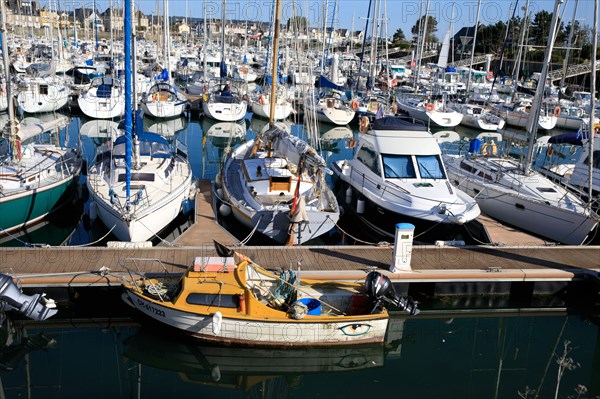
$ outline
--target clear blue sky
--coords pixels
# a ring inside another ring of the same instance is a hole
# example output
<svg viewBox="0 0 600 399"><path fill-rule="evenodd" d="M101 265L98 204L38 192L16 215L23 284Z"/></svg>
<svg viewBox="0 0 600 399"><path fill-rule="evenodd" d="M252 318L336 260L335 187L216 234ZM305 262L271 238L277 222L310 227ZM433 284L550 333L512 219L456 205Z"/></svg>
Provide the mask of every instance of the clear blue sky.
<svg viewBox="0 0 600 399"><path fill-rule="evenodd" d="M465 26L474 26L476 19L478 0L453 1L449 0L430 0L429 15L434 16L438 22L438 35L441 39L454 21L454 32ZM388 25L387 31L390 36L400 27L407 37L411 37L410 29L419 17L421 3L425 9L427 0L381 0L381 10L387 7ZM327 27L331 26L331 17L335 4L337 4L334 27L363 30L370 0L329 0L329 9ZM272 6L272 0L226 0L227 18L232 19L255 21L268 21ZM316 27L322 24L323 6L326 0L282 0L282 22L286 22L294 13L308 18L310 25ZM479 20L484 24L493 24L500 20L505 21L511 17L516 0L481 0L480 15ZM203 17L203 2L199 0L169 0L169 12L171 16L186 16L193 17ZM592 26L593 20L594 0L579 0L577 18L582 24ZM147 14L154 13L163 7L161 0L136 0L137 7ZM552 11L554 7L554 0L530 0L529 11L535 13L542 9ZM207 0L207 17L220 19L222 0ZM562 7L567 9L564 15L564 22L570 22L576 0L566 0ZM109 0L96 0L97 7L103 11L110 4ZM68 3L81 8L82 0L73 0ZM518 8L525 6L525 0L518 0ZM92 7L92 0L85 0L86 7ZM122 4L121 2L113 0L113 4ZM519 10L517 15L522 16L523 11Z"/></svg>

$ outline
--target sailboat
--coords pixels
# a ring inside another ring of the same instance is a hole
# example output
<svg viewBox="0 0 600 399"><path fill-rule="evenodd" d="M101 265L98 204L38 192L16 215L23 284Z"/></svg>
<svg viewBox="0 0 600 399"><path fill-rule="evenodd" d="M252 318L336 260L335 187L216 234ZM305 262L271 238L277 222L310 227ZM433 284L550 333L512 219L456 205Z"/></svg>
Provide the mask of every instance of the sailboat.
<svg viewBox="0 0 600 399"><path fill-rule="evenodd" d="M13 101L8 101L8 117L3 138L0 139L0 239L16 234L24 229L40 225L46 216L59 206L66 197L68 188L72 186L80 170L81 160L78 152L53 144L38 144L33 140L49 130L57 130L65 126L67 121L66 117L53 118L48 121L27 125L21 124L17 130L14 105ZM6 32L5 22L4 1L0 6L2 17L1 23L2 32ZM12 82L7 78L6 90L8 98L12 98ZM3 54L4 70L9 71L8 55L6 50ZM6 35L2 34L2 49L8 49Z"/></svg>
<svg viewBox="0 0 600 399"><path fill-rule="evenodd" d="M82 113L91 118L104 119L111 119L120 117L124 114L125 101L123 88L119 81L111 76L103 76L92 79L89 88L85 91L81 92L77 98L77 103Z"/></svg>
<svg viewBox="0 0 600 399"><path fill-rule="evenodd" d="M207 89L202 98L202 108L205 116L220 122L233 122L241 120L245 117L248 108L247 93L247 82L242 79L228 78L225 49L225 22L226 2L223 0L221 26L221 47L220 78L209 79Z"/></svg>
<svg viewBox="0 0 600 399"><path fill-rule="evenodd" d="M29 231L42 226L47 215L60 208L73 194L70 190L79 174L81 163L81 157L77 151L50 143L37 143L35 138L46 132L59 129L65 125L66 118L63 117L31 126L20 125L18 134L14 125L14 115L9 115L9 121L6 126L5 137L0 140L0 240L10 236L14 237L20 235L25 229ZM15 113L13 107L9 104L9 114Z"/></svg>
<svg viewBox="0 0 600 399"><path fill-rule="evenodd" d="M19 91L16 97L17 103L22 110L27 113L34 113L51 112L59 110L67 104L69 98L70 92L66 84L62 83L56 76L52 76L53 72L49 65L39 64L32 64L27 69L28 74L19 81L18 85Z"/></svg>
<svg viewBox="0 0 600 399"><path fill-rule="evenodd" d="M170 44L171 46L169 31L168 0L163 0L164 8L164 39L165 45L163 50L163 54L166 62L166 66L159 75L154 77L155 82L151 85L146 94L141 99L141 104L142 108L147 115L154 118L165 119L178 117L182 115L189 105L186 97L178 91L175 85L170 83L170 77L171 71L169 67L170 63Z"/></svg>
<svg viewBox="0 0 600 399"><path fill-rule="evenodd" d="M451 181L462 190L475 197L483 213L501 221L556 242L573 245L579 245L585 243L590 231L594 229L600 219L580 198L559 185L547 179L541 174L530 169L531 156L538 125L538 121L543 94L544 84L539 84L529 115L528 128L530 139L527 159L522 165L515 159L501 157L494 154L495 143L487 142L480 147L481 142L477 139L471 142L469 155L443 155ZM540 82L545 82L553 46L560 2L556 1L545 58L541 74Z"/></svg>
<svg viewBox="0 0 600 399"><path fill-rule="evenodd" d="M299 244L327 233L335 226L339 218L339 206L324 177L330 172L325 161L310 144L292 135L285 128L275 124L275 101L272 101L268 129L264 133L260 132L255 139L237 147L226 160L222 169L222 194L236 219L246 226L282 244ZM272 76L277 76L279 27L276 19L275 28L272 70ZM276 85L271 85L271 99L276 97Z"/></svg>
<svg viewBox="0 0 600 399"><path fill-rule="evenodd" d="M154 237L172 221L181 211L183 202L192 192L192 171L187 155L187 148L177 140L174 150L165 138L157 134L144 132L140 113L137 113L135 135L133 131L132 102L131 45L131 19L125 17L125 107L124 134L98 147L92 166L89 168L87 185L92 201L93 214L97 215L119 240L134 242L146 241ZM127 16L131 14L130 2L126 2L125 12Z"/></svg>

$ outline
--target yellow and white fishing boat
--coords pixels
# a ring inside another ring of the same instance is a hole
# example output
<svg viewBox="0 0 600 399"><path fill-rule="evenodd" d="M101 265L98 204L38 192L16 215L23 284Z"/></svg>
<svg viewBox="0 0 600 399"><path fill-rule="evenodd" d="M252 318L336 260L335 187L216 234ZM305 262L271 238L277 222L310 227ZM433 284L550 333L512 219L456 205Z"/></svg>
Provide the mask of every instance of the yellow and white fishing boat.
<svg viewBox="0 0 600 399"><path fill-rule="evenodd" d="M161 277L144 275L128 268L130 278L123 282L125 290L124 297L125 301L148 317L202 340L225 344L260 346L309 346L384 343L389 316L384 304L393 305L413 315L419 312L413 299L399 297L394 290L389 279L378 272L368 273L364 284L354 283L298 279L295 273L288 271L279 276L264 269L246 257L217 244L217 251L221 257L197 257L193 265L181 277L166 273ZM236 265L234 255L241 259Z"/></svg>

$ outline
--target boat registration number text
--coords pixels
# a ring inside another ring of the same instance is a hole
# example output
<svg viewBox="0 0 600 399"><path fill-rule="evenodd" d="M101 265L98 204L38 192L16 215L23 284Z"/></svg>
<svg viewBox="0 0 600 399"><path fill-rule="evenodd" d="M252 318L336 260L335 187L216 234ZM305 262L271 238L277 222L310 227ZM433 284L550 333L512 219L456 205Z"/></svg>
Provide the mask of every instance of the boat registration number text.
<svg viewBox="0 0 600 399"><path fill-rule="evenodd" d="M166 316L164 311L160 309L158 309L144 301L140 299L138 299L138 304L139 306L144 308L151 313L156 314L154 315L164 317Z"/></svg>

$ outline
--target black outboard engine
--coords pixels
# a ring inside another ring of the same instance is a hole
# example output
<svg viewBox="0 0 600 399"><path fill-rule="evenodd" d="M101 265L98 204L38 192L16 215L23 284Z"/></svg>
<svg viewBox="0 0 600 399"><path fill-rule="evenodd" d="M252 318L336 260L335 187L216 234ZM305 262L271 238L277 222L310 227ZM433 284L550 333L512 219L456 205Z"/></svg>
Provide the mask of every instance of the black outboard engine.
<svg viewBox="0 0 600 399"><path fill-rule="evenodd" d="M367 276L365 281L366 293L375 303L372 313L374 313L382 308L384 303L390 304L411 315L416 315L420 312L417 306L417 302L410 297L406 298L400 297L395 290L390 279L378 272L372 271Z"/></svg>
<svg viewBox="0 0 600 399"><path fill-rule="evenodd" d="M33 320L40 321L47 319L57 313L56 305L53 300L46 299L44 294L35 294L31 296L22 293L9 275L0 274L0 311L15 311Z"/></svg>

